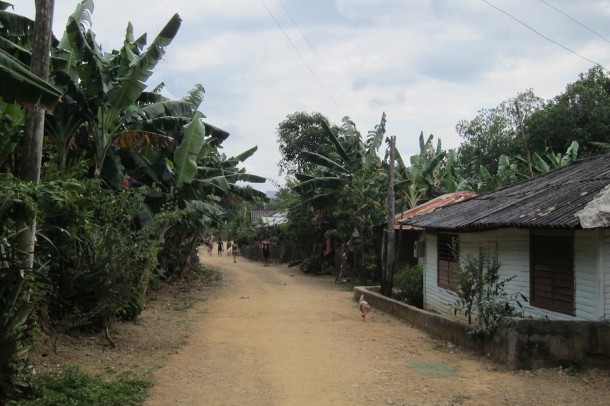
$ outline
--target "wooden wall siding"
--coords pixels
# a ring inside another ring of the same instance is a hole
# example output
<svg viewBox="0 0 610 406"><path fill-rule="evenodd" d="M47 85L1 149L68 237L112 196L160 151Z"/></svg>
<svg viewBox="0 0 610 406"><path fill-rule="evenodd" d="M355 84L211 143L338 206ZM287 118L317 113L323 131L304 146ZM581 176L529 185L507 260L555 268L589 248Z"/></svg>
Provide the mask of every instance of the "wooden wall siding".
<svg viewBox="0 0 610 406"><path fill-rule="evenodd" d="M599 235L597 230L576 230L574 234L574 256L575 262L574 266L575 284L575 318L583 320L600 320L597 312L598 292L597 283L598 279L599 257Z"/></svg>
<svg viewBox="0 0 610 406"><path fill-rule="evenodd" d="M498 258L501 264L500 272L502 278L515 277L506 287L507 294L521 293L528 299L528 303L523 303L526 315L534 317L547 317L554 320L599 320L600 318L596 311L597 296L596 285L598 262L598 235L596 230L579 230L575 232L575 281L576 305L575 316L568 315L531 306L529 302L530 284L530 269L529 249L530 235L528 229L501 229L492 231L475 233L463 233L459 235L460 243L460 255L464 258L466 254L477 255L479 246L483 243L497 242ZM450 306L456 299L455 294L437 286L437 261L436 234L426 233L424 308L446 314L452 314ZM610 231L605 236L606 249L605 271L605 313L610 316Z"/></svg>
<svg viewBox="0 0 610 406"><path fill-rule="evenodd" d="M530 271L531 275L530 282L530 290L531 306L537 307L570 315L575 316L575 246L573 232L555 234L544 231L542 232L533 231L530 240Z"/></svg>
<svg viewBox="0 0 610 406"><path fill-rule="evenodd" d="M603 258L603 262L601 278L601 283L604 288L602 290L603 296L602 300L604 312L602 316L604 321L610 319L610 230L605 229L603 235L603 248L602 252Z"/></svg>
<svg viewBox="0 0 610 406"><path fill-rule="evenodd" d="M437 286L437 236L427 232L425 236L426 240L425 264L424 285L424 308L446 314L452 314L450 306L457 299L456 295L448 290L441 288Z"/></svg>

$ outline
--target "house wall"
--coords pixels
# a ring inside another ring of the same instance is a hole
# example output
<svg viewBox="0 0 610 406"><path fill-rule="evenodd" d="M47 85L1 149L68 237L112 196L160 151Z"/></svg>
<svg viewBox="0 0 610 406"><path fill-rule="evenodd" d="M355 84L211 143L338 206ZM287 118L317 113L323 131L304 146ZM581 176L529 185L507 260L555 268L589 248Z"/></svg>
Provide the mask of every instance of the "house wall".
<svg viewBox="0 0 610 406"><path fill-rule="evenodd" d="M599 266L600 265L599 256L601 251L599 233L597 230L576 230L574 234L575 282L575 319L580 320L599 320L598 313L598 276L600 271Z"/></svg>
<svg viewBox="0 0 610 406"><path fill-rule="evenodd" d="M450 306L458 297L452 292L437 286L437 235L429 233L425 233L425 248L424 275L424 308L444 314L450 313Z"/></svg>
<svg viewBox="0 0 610 406"><path fill-rule="evenodd" d="M605 229L601 234L602 244L602 249L600 255L602 261L599 284L600 288L600 294L602 298L600 301L600 315L602 320L610 320L610 229Z"/></svg>
<svg viewBox="0 0 610 406"><path fill-rule="evenodd" d="M529 253L530 233L528 229L500 229L491 231L459 234L460 244L460 257L462 261L468 255L477 256L480 246L484 244L492 249L497 246L497 254L501 266L500 271L501 279L515 277L504 286L507 294L520 293L527 297L527 302L520 300L527 316L544 317L554 320L603 320L605 315L610 315L610 240L610 233L605 233L602 238L598 230L576 230L574 235L575 255L575 315L573 316L534 307L529 304L530 276L529 272L530 264ZM452 292L437 286L437 239L435 234L426 233L426 249L424 283L424 308L446 314L452 314L450 306L458 297ZM600 248L600 241L604 242L606 249ZM605 284L600 285L600 278L605 280ZM602 296L605 300L597 300ZM604 286L603 291L599 286Z"/></svg>

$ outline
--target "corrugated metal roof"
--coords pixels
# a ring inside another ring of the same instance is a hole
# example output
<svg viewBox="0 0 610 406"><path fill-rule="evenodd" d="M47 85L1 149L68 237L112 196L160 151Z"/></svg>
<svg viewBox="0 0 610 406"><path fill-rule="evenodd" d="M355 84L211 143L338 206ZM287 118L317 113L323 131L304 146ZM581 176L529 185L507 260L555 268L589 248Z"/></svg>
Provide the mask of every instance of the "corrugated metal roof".
<svg viewBox="0 0 610 406"><path fill-rule="evenodd" d="M440 208L431 213L401 221L401 223L428 229L452 230L465 229L480 229L506 227L549 228L580 228L579 219L574 215L594 198L602 189L610 183L610 154L581 160L561 168L550 171L535 178L520 182L497 191L475 197L467 201Z"/></svg>
<svg viewBox="0 0 610 406"><path fill-rule="evenodd" d="M460 191L458 192L450 193L442 195L406 211L395 216L395 229L421 229L421 228L405 225L401 225L401 220L405 220L417 216L431 212L441 207L470 199L477 195L475 192L469 191Z"/></svg>
<svg viewBox="0 0 610 406"><path fill-rule="evenodd" d="M251 223L254 223L259 219L263 217L270 217L276 214L278 210L252 210L251 209L250 214L251 220L250 218Z"/></svg>

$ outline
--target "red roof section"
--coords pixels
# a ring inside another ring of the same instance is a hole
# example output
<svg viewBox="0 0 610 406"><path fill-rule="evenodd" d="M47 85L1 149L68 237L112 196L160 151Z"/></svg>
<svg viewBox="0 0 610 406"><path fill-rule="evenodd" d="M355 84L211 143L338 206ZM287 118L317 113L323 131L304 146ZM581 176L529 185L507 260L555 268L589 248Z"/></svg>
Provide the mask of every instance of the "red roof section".
<svg viewBox="0 0 610 406"><path fill-rule="evenodd" d="M457 192L445 194L433 199L418 206L396 215L395 220L394 227L397 231L398 229L407 230L411 229L416 230L422 230L422 228L408 225L402 225L398 222L402 220L408 219L416 216L432 212L438 208L468 200L476 196L477 194L471 191L461 191Z"/></svg>

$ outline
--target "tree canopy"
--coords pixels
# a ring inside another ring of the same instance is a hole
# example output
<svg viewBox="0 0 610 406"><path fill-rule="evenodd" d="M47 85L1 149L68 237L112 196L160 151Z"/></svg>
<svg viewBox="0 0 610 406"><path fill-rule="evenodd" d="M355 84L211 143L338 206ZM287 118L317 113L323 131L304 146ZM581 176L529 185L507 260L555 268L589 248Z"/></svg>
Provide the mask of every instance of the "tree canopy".
<svg viewBox="0 0 610 406"><path fill-rule="evenodd" d="M325 134L323 125L330 126L329 120L325 116L320 113L295 112L287 116L285 120L278 124L277 135L279 148L282 158L278 163L279 173L293 176L297 173L309 172L313 168L309 162L303 156L303 152L307 151L326 155L332 151L332 146L329 142Z"/></svg>
<svg viewBox="0 0 610 406"><path fill-rule="evenodd" d="M473 176L478 172L480 167L493 168L497 166L499 156L504 155L511 156L524 154L523 135L522 131L524 121L528 120L531 115L543 107L543 100L535 95L534 91L530 89L504 101L494 108L480 110L478 115L473 120L461 120L456 126L456 131L465 140L458 149L458 163L465 176Z"/></svg>
<svg viewBox="0 0 610 406"><path fill-rule="evenodd" d="M594 143L610 143L610 77L601 67L595 66L586 73L579 75L579 79L575 82L567 85L565 92L548 101L545 106L532 114L525 122L529 145L533 150L544 151L547 145L555 152L566 151L570 146L572 141L577 141L581 147L581 156L595 155L601 151Z"/></svg>

